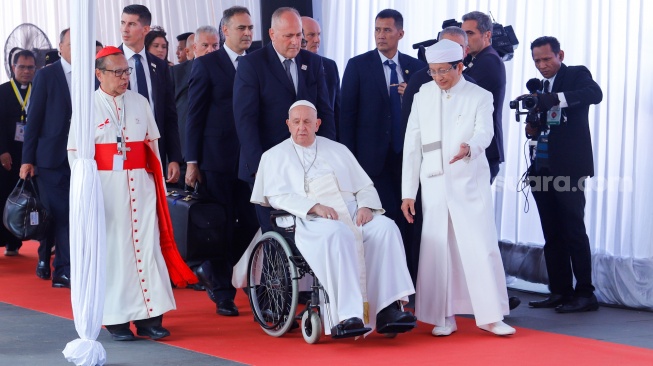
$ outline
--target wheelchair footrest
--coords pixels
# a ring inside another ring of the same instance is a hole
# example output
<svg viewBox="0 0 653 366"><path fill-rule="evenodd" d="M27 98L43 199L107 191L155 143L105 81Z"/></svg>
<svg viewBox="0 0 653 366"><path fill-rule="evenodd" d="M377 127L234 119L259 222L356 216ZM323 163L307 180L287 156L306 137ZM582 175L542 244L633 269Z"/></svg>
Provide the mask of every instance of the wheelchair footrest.
<svg viewBox="0 0 653 366"><path fill-rule="evenodd" d="M371 331L371 328L363 328L348 330L344 330L340 327L336 326L331 329L331 337L334 339L347 338L361 336Z"/></svg>
<svg viewBox="0 0 653 366"><path fill-rule="evenodd" d="M416 327L416 322L412 322L410 323L386 323L383 327L377 328L377 332L381 334L392 333L404 333L409 331Z"/></svg>

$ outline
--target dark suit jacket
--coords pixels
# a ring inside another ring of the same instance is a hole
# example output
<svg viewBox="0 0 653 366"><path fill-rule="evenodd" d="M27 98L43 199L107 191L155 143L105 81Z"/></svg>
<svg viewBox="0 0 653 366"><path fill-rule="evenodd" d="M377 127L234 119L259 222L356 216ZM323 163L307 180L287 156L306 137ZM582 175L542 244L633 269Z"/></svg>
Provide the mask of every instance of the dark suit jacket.
<svg viewBox="0 0 653 366"><path fill-rule="evenodd" d="M23 143L19 141L15 141L16 124L21 120L22 108L16 96L10 81L0 85L0 154L10 153L12 161L12 171L18 171L20 167L21 163L22 147ZM20 84L16 82L16 86L20 89ZM0 171L5 171L4 167L0 167ZM21 96L25 98L26 94ZM15 181L9 184L15 184Z"/></svg>
<svg viewBox="0 0 653 366"><path fill-rule="evenodd" d="M60 60L53 64L38 71L34 79L32 95L28 112L27 124L23 149L22 163L29 163L41 168L52 169L60 169L70 172L67 157L67 144L72 112L71 97Z"/></svg>
<svg viewBox="0 0 653 366"><path fill-rule="evenodd" d="M364 170L371 176L379 175L384 165L387 153L391 148L391 118L390 101L382 61L376 49L350 59L346 67L342 82L340 132L340 142L347 146L357 158ZM399 63L401 67L404 81L408 82L413 74L426 66L425 62L399 52Z"/></svg>
<svg viewBox="0 0 653 366"><path fill-rule="evenodd" d="M189 81L193 60L189 60L180 64L175 65L170 68L172 76L171 80L174 93L174 98L176 107L178 124L178 129L180 137L180 143L182 155L185 153L186 131L186 123L188 115L188 95Z"/></svg>
<svg viewBox="0 0 653 366"><path fill-rule="evenodd" d="M472 66L465 69L463 73L470 76L475 80L477 85L492 93L494 101L493 106L494 107L493 116L494 135L490 144L486 149L486 157L490 160L495 160L504 161L502 120L502 111L504 103L506 83L506 76L505 67L503 61L492 46L488 46L476 55L472 60Z"/></svg>
<svg viewBox="0 0 653 366"><path fill-rule="evenodd" d="M188 106L189 110L186 128L187 137L185 155L187 161L197 161L201 170L215 171L236 178L239 154L239 145L234 121L233 106L233 85L236 71L225 49L221 48L216 51L198 58L194 61L190 75L188 92L189 96Z"/></svg>
<svg viewBox="0 0 653 366"><path fill-rule="evenodd" d="M330 103L325 78L322 57L302 49L295 58L298 74L298 89L297 94L287 75L271 43L266 46L248 55L239 61L239 66L235 77L233 102L237 133L241 146L238 178L253 184L262 153L290 136L285 122L288 117L288 108L297 100L308 100L314 104L322 121L318 134L331 139L336 137L333 109Z"/></svg>
<svg viewBox="0 0 653 366"><path fill-rule="evenodd" d="M323 61L326 81L329 99L332 103L334 111L334 118L336 131L336 135L340 134L339 133L340 107L341 99L340 78L339 73L336 62L323 56Z"/></svg>
<svg viewBox="0 0 653 366"><path fill-rule="evenodd" d="M562 109L562 114L566 117L566 121L557 126L551 126L548 145L551 176L566 176L577 177L594 175L593 157L588 117L588 113L590 104L598 104L602 99L602 92L599 85L593 80L591 74L585 66L567 66L563 64L556 76L551 89L552 93L563 92L569 107Z"/></svg>
<svg viewBox="0 0 653 366"><path fill-rule="evenodd" d="M174 100L174 92L169 69L167 62L156 57L148 52L146 52L147 60L152 86L152 93L151 98L154 102L154 116L161 136L159 140L159 148L165 175L167 171L166 164L172 161L180 163L183 161L180 144L176 107ZM118 47L123 50L123 44Z"/></svg>

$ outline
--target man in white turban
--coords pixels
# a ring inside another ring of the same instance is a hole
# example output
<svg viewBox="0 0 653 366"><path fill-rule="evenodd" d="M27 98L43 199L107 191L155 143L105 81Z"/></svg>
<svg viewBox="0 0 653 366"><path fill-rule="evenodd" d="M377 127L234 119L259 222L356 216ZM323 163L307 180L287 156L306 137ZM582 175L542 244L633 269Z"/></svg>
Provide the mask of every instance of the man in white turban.
<svg viewBox="0 0 653 366"><path fill-rule="evenodd" d="M415 96L405 135L402 178L402 210L409 223L413 223L415 196L421 183L423 224L416 293L416 313L418 320L435 325L432 335L445 336L457 331L454 314L473 314L479 328L500 335L514 334L516 330L503 322L503 317L509 313L504 271L498 246L490 187L487 183L490 178L489 164L484 153L493 136L492 114L493 100L491 93L461 78L463 52L461 44L444 39L427 49L426 56L433 81L423 85Z"/></svg>
<svg viewBox="0 0 653 366"><path fill-rule="evenodd" d="M257 172L251 202L284 210L296 216L295 242L298 248L322 284L330 299L331 315L335 326L347 331L361 329L366 326L375 327L379 333L397 333L409 331L416 325L413 313L401 310L399 302L406 302L414 290L407 267L401 235L394 221L384 216L379 196L370 179L352 154L344 145L315 135L321 123L314 104L301 99L290 106L287 124L292 136L264 153ZM326 335L339 331L326 326Z"/></svg>

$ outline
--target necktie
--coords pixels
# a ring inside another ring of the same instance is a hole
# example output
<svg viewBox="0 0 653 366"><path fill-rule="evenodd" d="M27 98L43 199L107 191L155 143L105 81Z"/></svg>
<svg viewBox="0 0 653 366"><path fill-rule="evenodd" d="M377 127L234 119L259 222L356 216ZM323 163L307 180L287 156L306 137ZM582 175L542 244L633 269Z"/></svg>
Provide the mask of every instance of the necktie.
<svg viewBox="0 0 653 366"><path fill-rule="evenodd" d="M283 61L283 62L287 77L288 77L291 83L294 87L294 83L290 70L290 68L292 61L291 59L287 59Z"/></svg>
<svg viewBox="0 0 653 366"><path fill-rule="evenodd" d="M543 86L544 84L543 91L545 94L549 94L550 92L549 85L550 87L550 82L549 80L545 80Z"/></svg>
<svg viewBox="0 0 653 366"><path fill-rule="evenodd" d="M401 99L396 86L390 86L389 97L390 97L391 117L392 147L395 153L399 153L402 151L403 147L404 138L401 133ZM383 63L390 68L390 85L397 84L399 83L396 67L397 66L392 60L387 60Z"/></svg>
<svg viewBox="0 0 653 366"><path fill-rule="evenodd" d="M235 60L235 68L237 69L239 61L242 57L243 56L237 56Z"/></svg>
<svg viewBox="0 0 653 366"><path fill-rule="evenodd" d="M148 91L146 78L145 76L144 67L141 61L141 54L136 54L132 57L134 57L135 63L136 75L138 87L138 93L145 97L149 102L149 95Z"/></svg>

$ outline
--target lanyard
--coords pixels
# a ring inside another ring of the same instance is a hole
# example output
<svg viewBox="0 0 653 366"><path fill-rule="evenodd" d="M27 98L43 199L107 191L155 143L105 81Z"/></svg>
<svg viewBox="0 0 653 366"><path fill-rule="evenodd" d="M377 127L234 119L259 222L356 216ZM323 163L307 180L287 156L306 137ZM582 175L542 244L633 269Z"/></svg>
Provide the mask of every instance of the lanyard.
<svg viewBox="0 0 653 366"><path fill-rule="evenodd" d="M24 120L25 113L25 109L31 94L31 83L29 84L25 99L23 101L23 99L13 79L10 80L13 89L18 101L21 106L21 122L25 121Z"/></svg>
<svg viewBox="0 0 653 366"><path fill-rule="evenodd" d="M115 109L110 106L105 96L101 94L101 98L107 110L109 111L111 120L113 120L115 124L118 128L117 133L118 141L121 142L122 132L122 121L124 121L125 110L124 101L124 96L123 99L123 107L118 115L117 111L118 107L115 101L115 97L111 97L114 103Z"/></svg>

